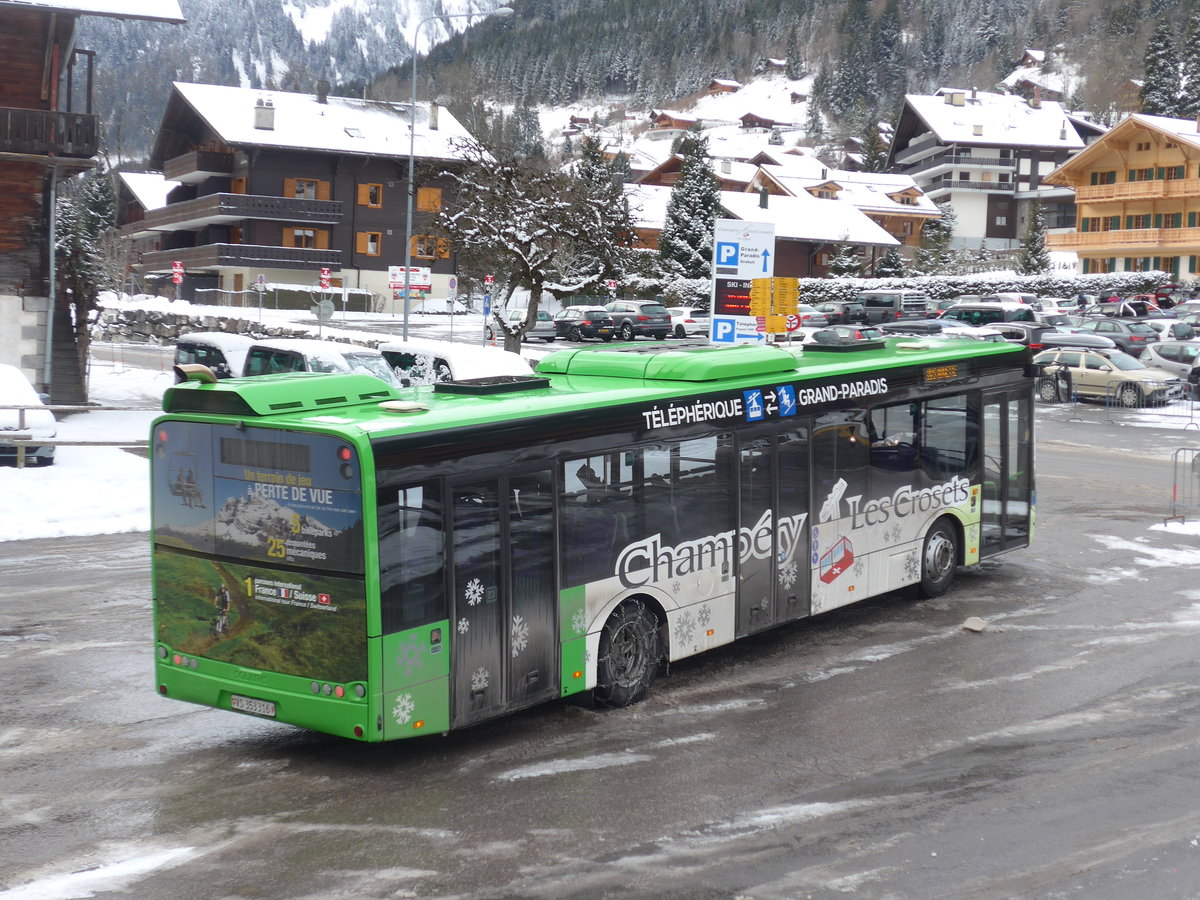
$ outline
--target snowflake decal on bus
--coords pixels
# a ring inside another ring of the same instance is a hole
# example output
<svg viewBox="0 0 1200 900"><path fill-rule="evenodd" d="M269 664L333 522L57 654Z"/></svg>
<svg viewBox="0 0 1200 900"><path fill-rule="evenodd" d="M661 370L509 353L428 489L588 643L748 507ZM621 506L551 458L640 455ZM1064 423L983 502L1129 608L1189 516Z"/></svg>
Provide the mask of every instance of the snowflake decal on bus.
<svg viewBox="0 0 1200 900"><path fill-rule="evenodd" d="M865 561L860 557L855 560L855 562L852 571L855 578L860 578L863 576L865 569Z"/></svg>
<svg viewBox="0 0 1200 900"><path fill-rule="evenodd" d="M582 609L578 609L572 616L571 621L571 628L574 633L578 635L585 634L587 623L586 611Z"/></svg>
<svg viewBox="0 0 1200 900"><path fill-rule="evenodd" d="M404 675L412 675L424 667L425 663L426 646L415 635L411 635L406 641L397 647L396 667L404 671Z"/></svg>
<svg viewBox="0 0 1200 900"><path fill-rule="evenodd" d="M695 635L695 622L690 611L683 614L678 620L677 629L681 642L686 643L690 643L693 639Z"/></svg>
<svg viewBox="0 0 1200 900"><path fill-rule="evenodd" d="M890 543L897 543L901 541L902 535L902 530L900 524L896 523L885 533L885 540Z"/></svg>
<svg viewBox="0 0 1200 900"><path fill-rule="evenodd" d="M907 578L914 579L920 577L920 565L916 551L913 551L906 555L904 562L905 573Z"/></svg>
<svg viewBox="0 0 1200 900"><path fill-rule="evenodd" d="M711 621L712 614L710 609L707 605L701 607L698 611L697 616L700 627L707 629Z"/></svg>
<svg viewBox="0 0 1200 900"><path fill-rule="evenodd" d="M415 701L410 693L405 693L397 696L392 709L393 720L399 725L407 724L410 720L415 709Z"/></svg>
<svg viewBox="0 0 1200 900"><path fill-rule="evenodd" d="M469 620L465 618L460 618L457 623L457 630L459 634L465 634L469 631L470 625Z"/></svg>
<svg viewBox="0 0 1200 900"><path fill-rule="evenodd" d="M472 691L482 691L487 689L490 683L490 673L485 667L480 667L471 674L470 682Z"/></svg>
<svg viewBox="0 0 1200 900"><path fill-rule="evenodd" d="M791 589L795 584L797 580L797 566L795 561L789 561L780 568L779 573L779 579L781 586L787 589Z"/></svg>
<svg viewBox="0 0 1200 900"><path fill-rule="evenodd" d="M515 658L528 647L529 641L529 625L521 615L514 615L511 628L511 634L512 656Z"/></svg>
<svg viewBox="0 0 1200 900"><path fill-rule="evenodd" d="M973 546L979 543L980 529L978 525L972 525L967 530L967 538L968 544Z"/></svg>
<svg viewBox="0 0 1200 900"><path fill-rule="evenodd" d="M484 587L479 578L473 578L466 584L465 591L465 598L468 605L474 607L482 602L484 595Z"/></svg>

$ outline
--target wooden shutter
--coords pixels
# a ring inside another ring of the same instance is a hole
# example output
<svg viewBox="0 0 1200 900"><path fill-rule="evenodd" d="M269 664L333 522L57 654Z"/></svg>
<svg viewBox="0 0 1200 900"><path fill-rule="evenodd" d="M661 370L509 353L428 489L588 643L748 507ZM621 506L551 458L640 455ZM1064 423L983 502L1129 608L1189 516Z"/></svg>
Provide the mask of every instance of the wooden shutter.
<svg viewBox="0 0 1200 900"><path fill-rule="evenodd" d="M316 199L321 200L331 200L331 186L329 181L317 181Z"/></svg>
<svg viewBox="0 0 1200 900"><path fill-rule="evenodd" d="M330 232L326 229L314 229L315 239L315 249L329 249L330 243Z"/></svg>
<svg viewBox="0 0 1200 900"><path fill-rule="evenodd" d="M293 178L285 178L283 184L283 196L287 198L294 198L296 195L296 185L297 179Z"/></svg>

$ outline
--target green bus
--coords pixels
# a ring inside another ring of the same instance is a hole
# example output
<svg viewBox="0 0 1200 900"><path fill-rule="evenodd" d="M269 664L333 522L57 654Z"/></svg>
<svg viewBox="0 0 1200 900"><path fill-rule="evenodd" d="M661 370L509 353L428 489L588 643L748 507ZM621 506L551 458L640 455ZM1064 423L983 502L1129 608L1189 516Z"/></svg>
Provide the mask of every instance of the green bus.
<svg viewBox="0 0 1200 900"><path fill-rule="evenodd" d="M530 375L472 379L399 390L367 375L302 373L216 381L200 371L168 391L152 432L153 593L157 684L160 694L367 742L446 732L551 699L589 692L597 703L618 707L641 699L662 665L792 621L907 586L933 597L948 589L957 568L1030 543L1034 514L1031 364L1024 346L970 341L890 339L829 345L594 347L547 355Z"/></svg>

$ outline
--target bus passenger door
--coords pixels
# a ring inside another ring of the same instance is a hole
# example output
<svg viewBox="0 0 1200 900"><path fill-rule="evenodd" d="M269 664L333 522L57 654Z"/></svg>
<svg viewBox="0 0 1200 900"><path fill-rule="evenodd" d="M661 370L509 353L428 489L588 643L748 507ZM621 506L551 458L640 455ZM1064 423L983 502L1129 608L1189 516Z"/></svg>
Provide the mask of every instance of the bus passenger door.
<svg viewBox="0 0 1200 900"><path fill-rule="evenodd" d="M779 623L811 614L811 581L808 560L809 446L807 429L797 428L784 433L764 433L743 437L739 445L739 557L736 631L740 637Z"/></svg>
<svg viewBox="0 0 1200 900"><path fill-rule="evenodd" d="M739 442L739 494L738 513L739 553L737 587L737 611L736 632L738 636L750 634L770 626L776 622L774 496L775 492L774 443L771 434L757 437L743 436Z"/></svg>
<svg viewBox="0 0 1200 900"><path fill-rule="evenodd" d="M547 471L451 486L453 509L452 571L453 725L465 725L557 694L556 613L554 590L553 476Z"/></svg>
<svg viewBox="0 0 1200 900"><path fill-rule="evenodd" d="M1009 392L984 396L981 527L980 558L986 558L1006 550L1028 545L1031 533L1033 497L1033 479L1032 404L1027 392Z"/></svg>

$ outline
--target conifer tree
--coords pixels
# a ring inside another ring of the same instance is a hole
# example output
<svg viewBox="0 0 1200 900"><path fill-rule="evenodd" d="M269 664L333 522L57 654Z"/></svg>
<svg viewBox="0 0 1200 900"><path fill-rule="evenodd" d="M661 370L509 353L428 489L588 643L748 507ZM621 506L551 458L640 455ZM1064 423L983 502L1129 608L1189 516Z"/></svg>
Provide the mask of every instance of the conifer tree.
<svg viewBox="0 0 1200 900"><path fill-rule="evenodd" d="M894 247L890 247L877 262L872 275L876 278L894 278L902 277L906 274L903 259L898 249Z"/></svg>
<svg viewBox="0 0 1200 900"><path fill-rule="evenodd" d="M1200 5L1197 5L1189 18L1181 56L1181 73L1183 81L1179 104L1176 114L1180 117L1195 118L1200 115Z"/></svg>
<svg viewBox="0 0 1200 900"><path fill-rule="evenodd" d="M953 208L947 203L938 203L941 218L931 218L923 226L921 232L921 245L916 254L914 265L917 274L923 275L940 274L950 274L954 267L953 252L950 248L956 223L956 218Z"/></svg>
<svg viewBox="0 0 1200 900"><path fill-rule="evenodd" d="M854 247L847 243L843 242L837 244L828 266L828 277L862 277L862 265L861 260Z"/></svg>
<svg viewBox="0 0 1200 900"><path fill-rule="evenodd" d="M712 274L712 249L714 222L719 214L719 184L713 174L708 155L708 137L693 133L683 136L679 150L683 158L679 179L672 188L659 241L660 253L666 266L682 278L710 278Z"/></svg>
<svg viewBox="0 0 1200 900"><path fill-rule="evenodd" d="M1155 28L1147 44L1145 55L1145 78L1141 93L1142 112L1151 115L1176 116L1181 88L1179 62L1170 20L1164 19Z"/></svg>
<svg viewBox="0 0 1200 900"><path fill-rule="evenodd" d="M1040 202L1035 202L1032 210L1026 235L1023 240L1016 267L1018 274L1027 275L1043 274L1050 270L1051 260L1046 244L1044 216Z"/></svg>

